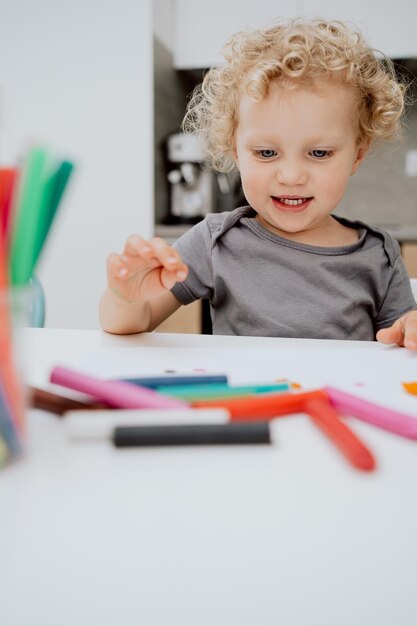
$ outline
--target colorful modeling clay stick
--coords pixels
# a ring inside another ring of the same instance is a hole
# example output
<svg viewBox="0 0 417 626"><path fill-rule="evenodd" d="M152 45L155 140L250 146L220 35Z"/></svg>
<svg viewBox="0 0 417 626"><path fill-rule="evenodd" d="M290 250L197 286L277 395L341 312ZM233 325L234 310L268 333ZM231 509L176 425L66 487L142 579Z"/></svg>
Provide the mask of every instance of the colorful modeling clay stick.
<svg viewBox="0 0 417 626"><path fill-rule="evenodd" d="M1 386L1 380L0 382L0 435L6 445L11 456L18 456L22 451L22 444L17 430L14 423L9 401L8 400L6 392Z"/></svg>
<svg viewBox="0 0 417 626"><path fill-rule="evenodd" d="M54 367L50 375L50 382L57 384L85 393L102 401L109 405L119 408L188 408L188 404L177 399L162 395L151 389L146 388L119 381L109 381L92 377L61 366Z"/></svg>
<svg viewBox="0 0 417 626"><path fill-rule="evenodd" d="M196 400L214 399L231 397L248 396L255 394L288 391L291 389L290 383L274 383L276 384L241 386L230 386L226 384L192 385L162 386L158 388L158 392L191 401Z"/></svg>
<svg viewBox="0 0 417 626"><path fill-rule="evenodd" d="M4 466L8 460L9 456L8 448L1 434L0 435L0 468Z"/></svg>
<svg viewBox="0 0 417 626"><path fill-rule="evenodd" d="M326 398L326 394L321 390L313 390L315 391L303 392L277 393L265 394L258 394L241 398L230 398L215 400L195 401L190 404L194 407L223 407L230 411L231 417L231 421L247 421L262 420L276 417L292 413L304 412L304 404L307 399L311 397Z"/></svg>
<svg viewBox="0 0 417 626"><path fill-rule="evenodd" d="M305 410L314 422L328 437L339 449L352 465L362 470L369 471L374 469L375 465L375 460L372 454L362 442L340 418L340 414L332 407L329 400L323 397L313 397L306 400L304 406Z"/></svg>
<svg viewBox="0 0 417 626"><path fill-rule="evenodd" d="M417 395L417 382L403 382L402 385L407 392L413 395Z"/></svg>
<svg viewBox="0 0 417 626"><path fill-rule="evenodd" d="M113 442L116 447L144 446L203 445L236 444L271 444L269 424L265 422L257 422L255 423L202 424L167 426L138 426L116 427L113 436Z"/></svg>
<svg viewBox="0 0 417 626"><path fill-rule="evenodd" d="M29 387L28 400L30 406L59 415L63 415L69 411L88 411L108 408L108 405L98 402L83 402L47 391L46 390L34 387Z"/></svg>
<svg viewBox="0 0 417 626"><path fill-rule="evenodd" d="M325 390L331 403L336 410L343 414L350 415L381 428L399 435L412 439L417 439L417 418L373 403L332 387L325 387Z"/></svg>
<svg viewBox="0 0 417 626"><path fill-rule="evenodd" d="M6 253L6 243L0 234L0 381L5 400L5 406L16 429L18 434L23 434L25 429L25 408L23 386L19 378L15 363L12 340L13 334L12 312L13 304L13 296L9 286Z"/></svg>
<svg viewBox="0 0 417 626"><path fill-rule="evenodd" d="M197 375L168 375L147 377L125 378L124 381L146 387L156 389L161 386L191 385L212 384L222 383L227 384L228 380L226 374L206 375L195 374Z"/></svg>

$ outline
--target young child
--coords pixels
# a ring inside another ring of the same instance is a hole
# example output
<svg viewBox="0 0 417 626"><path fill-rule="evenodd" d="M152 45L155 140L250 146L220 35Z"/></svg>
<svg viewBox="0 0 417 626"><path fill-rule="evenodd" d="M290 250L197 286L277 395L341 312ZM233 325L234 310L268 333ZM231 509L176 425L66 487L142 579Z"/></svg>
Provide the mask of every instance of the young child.
<svg viewBox="0 0 417 626"><path fill-rule="evenodd" d="M397 242L380 229L334 215L351 175L355 173L374 139L393 140L399 133L404 104L405 87L397 81L390 60L379 58L365 43L361 35L340 22L291 20L277 23L272 28L234 35L224 49L225 63L210 70L189 103L183 128L200 134L206 145L211 166L223 172L238 168L248 205L230 212L210 214L171 246L158 237L148 241L135 234L128 238L122 255L110 254L107 264L108 287L100 302L100 319L104 329L115 334L151 331L180 306L204 297L210 300L214 334L364 340L375 340L417 348L417 309Z"/></svg>

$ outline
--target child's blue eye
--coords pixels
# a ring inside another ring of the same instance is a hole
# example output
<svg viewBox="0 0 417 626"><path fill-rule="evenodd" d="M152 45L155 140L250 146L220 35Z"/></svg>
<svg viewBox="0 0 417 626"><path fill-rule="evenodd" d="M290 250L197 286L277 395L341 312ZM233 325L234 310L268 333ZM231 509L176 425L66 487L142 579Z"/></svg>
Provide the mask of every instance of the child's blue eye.
<svg viewBox="0 0 417 626"><path fill-rule="evenodd" d="M269 159L275 157L277 153L276 152L275 150L269 149L263 149L265 150L260 150L256 151L256 153L259 157L260 156L265 159Z"/></svg>
<svg viewBox="0 0 417 626"><path fill-rule="evenodd" d="M311 151L311 155L318 159L322 159L328 156L329 156L329 151L325 150L321 150L317 149L318 150L313 150Z"/></svg>

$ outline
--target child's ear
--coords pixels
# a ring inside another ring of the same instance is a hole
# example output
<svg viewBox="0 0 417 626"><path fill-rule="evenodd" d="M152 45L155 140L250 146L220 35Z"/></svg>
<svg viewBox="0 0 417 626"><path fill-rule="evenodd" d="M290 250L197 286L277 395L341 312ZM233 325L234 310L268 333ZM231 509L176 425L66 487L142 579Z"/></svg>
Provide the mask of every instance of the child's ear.
<svg viewBox="0 0 417 626"><path fill-rule="evenodd" d="M360 164L368 153L371 141L371 138L367 137L358 144L356 151L356 157L352 167L351 174L352 176L356 172Z"/></svg>

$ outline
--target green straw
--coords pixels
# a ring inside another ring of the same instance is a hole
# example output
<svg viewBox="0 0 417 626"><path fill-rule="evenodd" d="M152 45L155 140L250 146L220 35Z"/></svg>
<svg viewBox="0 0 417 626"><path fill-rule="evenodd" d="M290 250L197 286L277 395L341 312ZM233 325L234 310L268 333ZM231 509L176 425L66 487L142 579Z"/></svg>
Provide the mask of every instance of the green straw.
<svg viewBox="0 0 417 626"><path fill-rule="evenodd" d="M49 178L45 184L41 207L39 214L39 220L33 252L33 268L35 267L42 250L63 195L74 167L72 163L68 161L62 161Z"/></svg>
<svg viewBox="0 0 417 626"><path fill-rule="evenodd" d="M70 161L62 161L51 174L48 170L50 166L47 150L37 147L30 151L24 164L21 189L15 212L15 221L12 236L10 259L10 272L12 284L16 285L27 284L33 274L61 200L74 166Z"/></svg>
<svg viewBox="0 0 417 626"><path fill-rule="evenodd" d="M33 272L34 267L33 263L35 244L37 236L39 217L45 195L45 191L47 160L47 151L38 147L30 150L24 165L20 193L15 211L12 233L10 257L10 271L12 284L17 285L27 284Z"/></svg>

